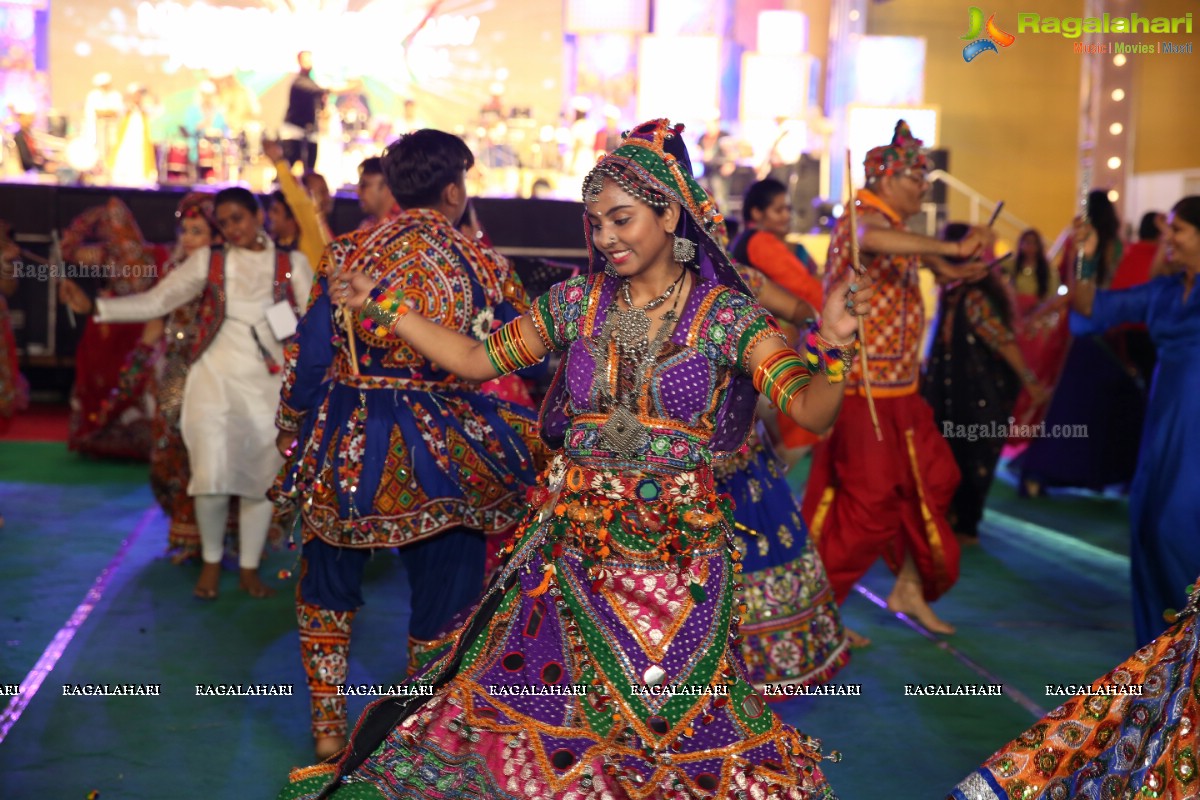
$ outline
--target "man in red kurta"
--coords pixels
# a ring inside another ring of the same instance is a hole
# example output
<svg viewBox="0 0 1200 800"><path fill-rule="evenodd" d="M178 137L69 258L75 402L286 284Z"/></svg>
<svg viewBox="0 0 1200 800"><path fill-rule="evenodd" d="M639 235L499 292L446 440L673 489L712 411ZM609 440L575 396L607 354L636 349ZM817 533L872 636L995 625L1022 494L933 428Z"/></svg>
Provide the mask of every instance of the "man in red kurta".
<svg viewBox="0 0 1200 800"><path fill-rule="evenodd" d="M864 345L883 441L877 441L861 384L861 360L849 378L842 411L829 437L815 446L813 464L804 500L804 512L839 603L844 601L856 581L882 556L898 578L887 602L890 610L907 614L935 633L950 634L955 629L937 617L928 603L945 593L957 580L960 548L944 517L960 478L952 453L934 423L931 409L918 392L924 313L918 270L923 264L935 270L942 279L970 278L983 273L979 264L954 268L939 257L972 257L991 242L986 229L973 229L961 242L946 242L906 230L905 221L919 212L928 184L925 175L928 165L920 143L900 121L891 144L870 150L865 161L867 186L855 197L861 257L880 298L865 322ZM849 214L836 223L827 260L826 287L834 286L852 268Z"/></svg>

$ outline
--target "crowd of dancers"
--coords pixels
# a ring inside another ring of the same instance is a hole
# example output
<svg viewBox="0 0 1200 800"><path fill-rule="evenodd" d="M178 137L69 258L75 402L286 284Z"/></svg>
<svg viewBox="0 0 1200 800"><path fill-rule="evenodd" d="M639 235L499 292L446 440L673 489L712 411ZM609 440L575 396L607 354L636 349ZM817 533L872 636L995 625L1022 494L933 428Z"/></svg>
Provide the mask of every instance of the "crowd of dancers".
<svg viewBox="0 0 1200 800"><path fill-rule="evenodd" d="M838 609L857 580L881 557L897 576L887 604L942 636L955 631L930 605L956 584L960 546L974 540L1004 439L954 437L953 426L1112 412L1071 401L1065 385L1095 396L1108 379L1087 349L1120 325L1130 360L1152 349L1157 360L1130 498L1137 653L1096 685L1143 683L1143 695L1072 699L1002 750L952 792L959 799L1119 796L1143 790L1184 798L1195 775L1196 601L1186 587L1200 573L1194 465L1198 426L1187 408L1200 334L1192 286L1200 267L1200 198L1184 198L1151 227L1161 236L1120 289L1121 247L1098 194L1072 234L1059 293L1037 234L1023 236L1008 277L992 261L991 229L961 225L934 239L906 229L928 187L926 153L904 123L865 159L867 182L833 232L823 283L810 273L807 254L786 245L787 190L771 180L753 186L744 201L747 230L730 243L723 215L694 177L680 127L659 119L635 127L583 180L587 271L530 299L512 267L472 225L465 179L475 156L460 138L427 128L404 136L360 170L362 199L375 218L357 232L330 239L320 189L293 179L282 152L269 238L256 197L238 188L181 202L179 248L153 286L131 284L96 298L64 281L61 300L96 327L143 319L128 335L135 354L110 382L157 392L152 443L134 440L137 391L110 393L86 412L78 385L76 432L154 452L152 482L171 519L171 547L202 562L196 596L217 598L226 539L236 530L241 590L268 595L257 566L270 531L299 527L302 559L294 600L318 766L295 771L280 797L834 797L820 764L838 755L782 721L767 704L780 687L828 682L866 640L843 627ZM363 602L362 572L373 550L398 547L412 587L407 693L373 702L351 733L344 700L353 622ZM127 210L115 200L80 222L64 247L93 225L111 263L156 263ZM917 272L926 267L943 287L923 377L925 319ZM1062 443L1034 439L1018 464L1029 487L1053 484L1037 448ZM789 458L810 445L814 465L801 503L785 481ZM549 361L554 375L538 412L527 388ZM1044 340L1070 326L1070 350Z"/></svg>

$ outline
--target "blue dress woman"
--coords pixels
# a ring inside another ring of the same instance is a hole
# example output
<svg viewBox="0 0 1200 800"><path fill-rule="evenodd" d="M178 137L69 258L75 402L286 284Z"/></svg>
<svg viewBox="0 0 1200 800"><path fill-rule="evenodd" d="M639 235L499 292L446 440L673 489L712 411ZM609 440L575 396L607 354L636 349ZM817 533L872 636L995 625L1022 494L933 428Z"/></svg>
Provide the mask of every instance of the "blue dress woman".
<svg viewBox="0 0 1200 800"><path fill-rule="evenodd" d="M1138 646L1148 643L1164 630L1163 611L1183 607L1183 588L1200 570L1200 416L1196 412L1196 398L1200 396L1200 299L1194 283L1200 271L1200 196L1189 196L1178 202L1169 216L1166 237L1169 258L1178 271L1126 290L1097 292L1090 280L1091 258L1085 259L1082 286L1073 302L1071 329L1076 337L1100 333L1124 323L1145 323L1159 355L1149 398L1137 467L1130 494L1131 559L1135 626ZM1095 245L1093 233L1090 243L1085 242L1084 254Z"/></svg>
<svg viewBox="0 0 1200 800"><path fill-rule="evenodd" d="M737 545L743 556L746 609L740 629L743 636L742 653L750 680L766 699L787 699L789 688L828 682L850 659L850 646L826 573L802 517L798 500L786 478L786 466L767 442L760 424L742 449L713 466L719 492L733 498Z"/></svg>
<svg viewBox="0 0 1200 800"><path fill-rule="evenodd" d="M1165 237L1170 258L1179 271L1127 290L1095 291L1097 236L1083 224L1078 234L1085 257L1072 301L1071 329L1075 336L1095 334L1127 322L1145 323L1159 353L1130 501L1133 584L1138 651L999 750L951 791L949 800L1100 800L1110 798L1197 798L1197 726L1200 722L1200 578L1187 588L1188 580L1200 572L1200 422L1195 415L1195 398L1200 388L1200 305L1194 286L1200 270L1200 196L1189 196L1173 207Z"/></svg>
<svg viewBox="0 0 1200 800"><path fill-rule="evenodd" d="M769 442L764 426L759 422L742 448L713 464L719 494L728 494L733 501L736 542L743 558L747 608L740 629L743 636L742 651L750 680L766 699L783 700L796 693L788 688L828 682L850 659L850 648L870 643L844 627L827 574L801 513L800 503L787 480L787 466ZM812 308L756 269L739 265L739 273L761 305L782 322L792 322L794 329L806 330Z"/></svg>

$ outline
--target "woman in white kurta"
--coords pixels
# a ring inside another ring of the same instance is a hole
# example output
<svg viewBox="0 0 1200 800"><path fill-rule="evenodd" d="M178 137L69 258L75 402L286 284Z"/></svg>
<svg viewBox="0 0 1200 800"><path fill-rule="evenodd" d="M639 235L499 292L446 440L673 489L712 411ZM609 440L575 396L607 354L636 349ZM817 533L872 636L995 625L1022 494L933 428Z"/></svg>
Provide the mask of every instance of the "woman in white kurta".
<svg viewBox="0 0 1200 800"><path fill-rule="evenodd" d="M216 597L230 496L239 496L240 588L259 597L271 594L257 573L273 510L265 495L283 461L276 447L275 413L281 388L283 349L267 319L267 309L286 298L297 316L302 311L312 284L312 271L305 256L293 251L282 261L262 229L262 212L252 194L244 189L226 189L215 200L215 217L227 244L223 251L223 274L209 247L202 247L148 292L119 298L99 298L95 304L96 320L106 322L146 320L166 315L183 304L201 297L198 341L208 342L188 372L182 401L181 430L188 452L191 477L188 492L194 497L204 565L194 593L208 600ZM75 309L86 312L89 302L73 295L62 298Z"/></svg>

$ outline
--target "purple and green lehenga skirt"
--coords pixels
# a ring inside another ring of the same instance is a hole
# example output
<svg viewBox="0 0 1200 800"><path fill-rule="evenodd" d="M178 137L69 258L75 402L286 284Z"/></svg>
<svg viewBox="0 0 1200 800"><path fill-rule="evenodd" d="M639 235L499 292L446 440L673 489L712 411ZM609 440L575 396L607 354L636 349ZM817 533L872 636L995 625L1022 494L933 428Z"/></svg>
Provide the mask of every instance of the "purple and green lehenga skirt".
<svg viewBox="0 0 1200 800"><path fill-rule="evenodd" d="M671 475L603 471L572 464L558 457L530 498L530 514L512 544L504 567L448 651L410 681L415 696L386 698L367 708L339 765L299 770L280 798L625 798L834 798L820 767L820 743L782 723L751 684L741 659L741 627L748 609L728 497L717 495L709 469Z"/></svg>

